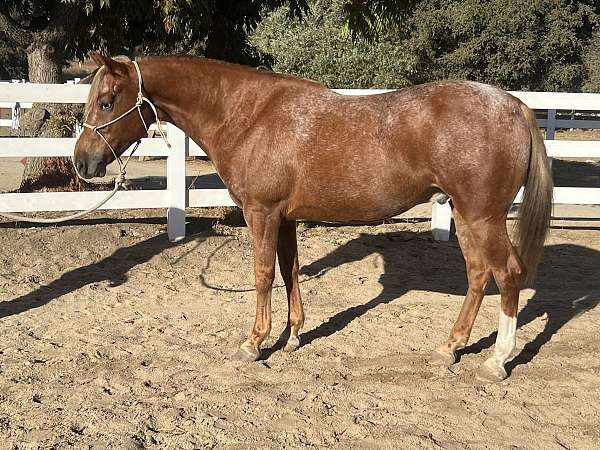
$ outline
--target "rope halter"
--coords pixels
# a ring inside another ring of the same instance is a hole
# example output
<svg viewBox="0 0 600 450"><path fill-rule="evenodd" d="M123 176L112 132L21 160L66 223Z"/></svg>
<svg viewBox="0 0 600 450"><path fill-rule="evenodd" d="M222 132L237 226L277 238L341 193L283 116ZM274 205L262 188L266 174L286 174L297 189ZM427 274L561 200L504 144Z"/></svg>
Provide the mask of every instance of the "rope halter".
<svg viewBox="0 0 600 450"><path fill-rule="evenodd" d="M143 95L142 90L142 78L140 70L136 61L131 61L136 69L138 80L138 93L135 105L127 111L116 118L104 124L98 125L92 125L87 123L87 115L83 126L90 129L98 135L110 149L119 164L120 170L119 174L115 179L115 184L113 190L103 199L100 202L88 209L68 216L51 219L37 218L28 217L0 212L0 216L6 217L11 220L38 223L58 223L79 218L97 210L109 201L125 183L125 170L129 160L141 142L141 140L137 141L135 146L128 157L127 161L124 164L121 159L116 153L114 149L100 131L102 129L118 121L132 112L137 109L145 129L148 131L148 127L142 115L141 108L144 102L148 103L153 111L159 132L164 141L169 149L171 146L162 129L156 109L150 100ZM72 161L76 175L83 179L79 173L73 159Z"/></svg>
<svg viewBox="0 0 600 450"><path fill-rule="evenodd" d="M146 132L148 132L148 126L143 117L141 109L145 101L148 104L154 113L155 119L159 133L169 149L171 146L167 139L160 122L156 108L152 102L148 98L143 95L142 86L142 76L137 61L131 61L135 68L138 80L138 92L136 102L131 108L111 121L98 125L94 125L87 123L87 114L83 126L90 129L100 137L111 151L119 165L119 175L115 181L122 185L125 181L126 167L131 157L141 143L141 139L137 141L134 147L130 153L127 159L124 163L112 146L100 131L101 130L117 122L128 115L132 112L137 109L138 113ZM77 168L74 168L78 176Z"/></svg>

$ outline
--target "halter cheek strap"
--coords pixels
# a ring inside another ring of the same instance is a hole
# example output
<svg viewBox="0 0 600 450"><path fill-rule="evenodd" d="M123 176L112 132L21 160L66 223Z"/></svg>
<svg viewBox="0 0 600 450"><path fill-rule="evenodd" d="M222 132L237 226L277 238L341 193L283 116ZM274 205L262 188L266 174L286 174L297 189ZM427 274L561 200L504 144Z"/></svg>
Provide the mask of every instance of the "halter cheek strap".
<svg viewBox="0 0 600 450"><path fill-rule="evenodd" d="M169 149L171 146L167 139L160 122L156 108L150 100L142 94L142 76L137 61L131 61L135 68L138 80L138 92L136 102L131 108L111 121L98 125L94 125L87 123L87 114L83 126L90 129L100 137L111 151L119 165L120 175L119 177L124 180L125 173L125 169L131 157L142 141L138 140L124 164L112 146L100 131L100 130L109 126L117 122L128 115L132 112L137 109L139 116L147 133L148 127L143 117L141 109L144 102L148 104L154 113L155 119L159 133Z"/></svg>

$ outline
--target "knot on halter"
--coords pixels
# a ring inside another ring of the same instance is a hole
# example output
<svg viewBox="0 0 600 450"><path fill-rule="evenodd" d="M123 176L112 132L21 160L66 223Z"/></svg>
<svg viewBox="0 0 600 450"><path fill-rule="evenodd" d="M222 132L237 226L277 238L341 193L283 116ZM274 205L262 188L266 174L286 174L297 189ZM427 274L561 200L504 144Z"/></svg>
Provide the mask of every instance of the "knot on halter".
<svg viewBox="0 0 600 450"><path fill-rule="evenodd" d="M123 170L115 179L115 185L119 185L120 186L124 185L124 184L126 180L125 176L126 172Z"/></svg>

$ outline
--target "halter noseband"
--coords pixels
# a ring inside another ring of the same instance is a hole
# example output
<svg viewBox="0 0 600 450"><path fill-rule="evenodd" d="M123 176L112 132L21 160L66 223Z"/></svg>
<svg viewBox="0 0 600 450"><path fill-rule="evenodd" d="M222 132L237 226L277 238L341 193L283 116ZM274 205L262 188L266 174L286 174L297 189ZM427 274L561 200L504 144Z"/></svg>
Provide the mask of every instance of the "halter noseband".
<svg viewBox="0 0 600 450"><path fill-rule="evenodd" d="M149 99L143 95L142 88L142 76L137 61L131 61L136 70L138 81L138 92L135 105L125 112L109 122L99 125L92 125L87 122L87 114L83 126L90 129L98 135L110 149L119 165L120 173L120 178L124 179L125 169L131 157L141 143L141 139L137 141L125 164L120 157L116 153L114 149L100 131L102 129L117 122L128 115L132 112L137 109L138 113L146 132L148 132L148 127L142 115L141 108L144 102L148 103L152 110L155 116L155 120L159 133L169 149L171 146L167 139L163 130L155 107Z"/></svg>

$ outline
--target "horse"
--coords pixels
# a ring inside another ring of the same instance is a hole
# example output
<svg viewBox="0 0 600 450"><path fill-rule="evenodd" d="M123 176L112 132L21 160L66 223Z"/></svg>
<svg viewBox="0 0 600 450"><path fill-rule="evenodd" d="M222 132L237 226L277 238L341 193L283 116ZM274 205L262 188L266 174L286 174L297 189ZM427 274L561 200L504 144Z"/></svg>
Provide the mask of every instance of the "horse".
<svg viewBox="0 0 600 450"><path fill-rule="evenodd" d="M532 278L541 257L551 215L553 183L542 136L533 113L521 100L498 88L470 81L439 81L372 96L342 96L313 81L224 62L193 56L149 57L126 63L95 53L91 56L99 68L93 79L86 107L86 126L76 142L73 159L78 173L87 178L105 175L106 166L147 133L145 124L157 120L173 123L205 150L236 204L243 210L253 246L257 314L251 331L233 358L249 362L260 358L260 348L271 332L271 298L276 258L287 290L289 339L283 350L292 352L300 346L299 334L305 319L298 279L299 265L296 232L297 220L348 223L376 222L399 214L416 205L445 195L451 202L459 244L467 266L468 292L447 340L432 353L431 362L448 366L457 362L457 351L466 346L489 280L493 277L501 295L497 338L493 353L477 370L478 378L499 382L507 377L505 365L515 347L518 301L521 287ZM507 214L521 185L524 191L512 242L506 224Z"/></svg>

